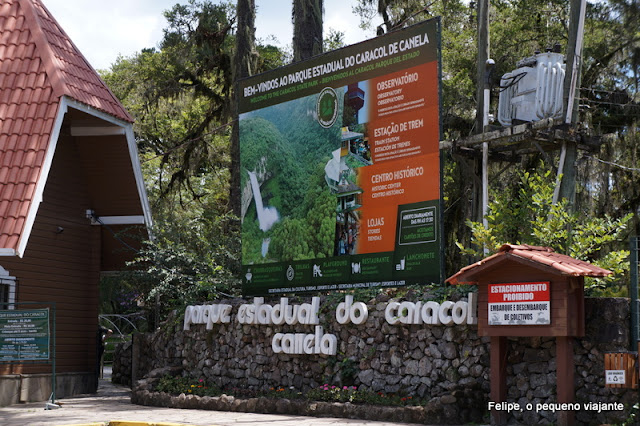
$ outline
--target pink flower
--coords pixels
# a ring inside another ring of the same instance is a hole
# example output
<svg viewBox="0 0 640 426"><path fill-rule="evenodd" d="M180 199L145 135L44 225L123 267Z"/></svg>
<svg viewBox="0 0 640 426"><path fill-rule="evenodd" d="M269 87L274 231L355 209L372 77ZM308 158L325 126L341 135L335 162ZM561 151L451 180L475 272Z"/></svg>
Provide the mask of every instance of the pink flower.
<svg viewBox="0 0 640 426"><path fill-rule="evenodd" d="M345 386L344 385L343 390L347 390L348 388L349 387Z"/></svg>

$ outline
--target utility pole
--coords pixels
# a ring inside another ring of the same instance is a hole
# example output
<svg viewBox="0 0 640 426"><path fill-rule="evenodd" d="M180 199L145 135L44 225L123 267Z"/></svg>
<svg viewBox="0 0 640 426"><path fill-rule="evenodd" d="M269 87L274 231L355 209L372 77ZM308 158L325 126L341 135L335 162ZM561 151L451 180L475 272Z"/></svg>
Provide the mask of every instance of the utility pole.
<svg viewBox="0 0 640 426"><path fill-rule="evenodd" d="M484 133L488 124L489 105L488 74L488 65L491 65L489 57L489 0L478 0L477 19L478 17L478 46L477 69L477 103L476 126L476 134ZM486 218L488 211L488 142L484 142L483 145L481 170L482 176L482 187L480 193L481 207L478 211L479 220L481 220L486 228L488 226Z"/></svg>
<svg viewBox="0 0 640 426"><path fill-rule="evenodd" d="M477 92L476 134L480 134L484 132L484 122L485 112L484 85L486 74L486 66L489 59L489 0L478 0L477 7L478 33L477 81Z"/></svg>
<svg viewBox="0 0 640 426"><path fill-rule="evenodd" d="M582 47L586 6L586 0L570 0L570 20L566 67L563 97L563 110L565 118L565 124L570 125L575 124L577 120L578 104L576 98L580 85L580 73L582 62ZM561 179L559 190L559 196L567 199L571 210L575 212L575 202L577 143L564 140L562 148L558 174ZM567 367L573 369L573 355L572 338L558 337L556 358L558 359L558 367L568 359ZM575 399L575 392L572 379L567 383L560 380L560 373L558 373L558 384L557 399L559 403L572 403ZM558 411L557 415L558 425L573 425L575 420L575 413L571 411ZM554 203L557 202L558 187L554 193ZM573 377L573 370L570 375L564 377Z"/></svg>
<svg viewBox="0 0 640 426"><path fill-rule="evenodd" d="M569 125L573 124L577 121L578 104L576 97L580 84L580 73L582 62L582 49L586 8L586 0L570 0L570 16L569 37L567 49L566 71L564 85L563 98L565 123ZM559 177L554 197L554 203L563 198L568 200L573 207L575 194L577 146L574 142L563 142L558 173Z"/></svg>

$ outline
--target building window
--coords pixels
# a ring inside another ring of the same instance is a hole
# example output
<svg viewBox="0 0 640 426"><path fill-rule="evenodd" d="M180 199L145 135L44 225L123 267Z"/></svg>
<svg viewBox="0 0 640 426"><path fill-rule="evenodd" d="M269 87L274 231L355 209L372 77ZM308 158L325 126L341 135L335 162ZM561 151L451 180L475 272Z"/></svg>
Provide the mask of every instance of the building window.
<svg viewBox="0 0 640 426"><path fill-rule="evenodd" d="M14 309L16 307L14 306L16 299L16 278L9 275L9 273L4 268L0 266L0 310Z"/></svg>

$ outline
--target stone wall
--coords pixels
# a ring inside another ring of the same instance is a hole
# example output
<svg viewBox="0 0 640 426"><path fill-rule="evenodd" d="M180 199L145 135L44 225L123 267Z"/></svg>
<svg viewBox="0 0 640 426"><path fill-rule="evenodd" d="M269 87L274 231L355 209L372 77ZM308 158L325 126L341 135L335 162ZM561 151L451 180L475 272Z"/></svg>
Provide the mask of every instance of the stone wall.
<svg viewBox="0 0 640 426"><path fill-rule="evenodd" d="M116 345L114 353L111 379L113 383L124 385L129 387L133 387L132 374L132 340L127 341Z"/></svg>
<svg viewBox="0 0 640 426"><path fill-rule="evenodd" d="M140 336L136 341L140 354L134 362L138 378L155 369L165 367L182 367L184 375L211 380L225 388L237 387L259 389L282 386L304 391L325 384L352 385L383 393L398 393L425 399L434 419L443 419L452 424L487 421L489 393L489 340L477 336L476 325L389 325L383 318L388 296L382 295L367 302L370 318L362 325L340 325L335 320L335 306L324 300L320 321L325 333L335 334L338 340L338 352L336 356L274 354L270 344L276 332L313 334L313 325L243 325L236 322L234 316L243 300L225 301L234 306L230 324L217 324L207 331L204 325L192 325L190 331L183 331L181 320L172 318L174 325L154 334ZM576 402L623 402L626 410L596 412L581 410L575 414L579 422L596 424L625 421L637 396L637 391L604 388L603 354L607 351L625 351L628 344L629 305L627 299L586 299L587 337L576 340L574 347L576 370ZM509 340L508 368L508 400L522 405L555 402L556 383L555 338L514 338ZM554 412L535 410L511 413L510 422L529 424L555 422L557 418ZM121 373L116 363L113 375L121 378L121 383L127 383L126 373Z"/></svg>

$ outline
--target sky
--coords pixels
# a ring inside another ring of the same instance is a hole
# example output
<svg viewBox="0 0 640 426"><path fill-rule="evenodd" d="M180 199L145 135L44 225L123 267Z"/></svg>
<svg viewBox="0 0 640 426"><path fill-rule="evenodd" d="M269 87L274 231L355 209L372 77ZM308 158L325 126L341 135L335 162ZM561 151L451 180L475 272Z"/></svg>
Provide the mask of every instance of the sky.
<svg viewBox="0 0 640 426"><path fill-rule="evenodd" d="M162 30L167 24L162 12L179 3L187 3L184 0L41 0L83 54L95 69L108 69L119 55L129 57L144 48L156 47L162 37ZM275 36L281 46L290 45L292 35L291 12L291 0L256 0L257 11L256 18L256 35L258 39L266 40L271 36ZM354 0L324 0L324 30L332 29L344 32L346 44L353 44L375 36L372 30L367 32L359 28L360 18L352 13L352 7L358 2Z"/></svg>

